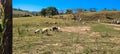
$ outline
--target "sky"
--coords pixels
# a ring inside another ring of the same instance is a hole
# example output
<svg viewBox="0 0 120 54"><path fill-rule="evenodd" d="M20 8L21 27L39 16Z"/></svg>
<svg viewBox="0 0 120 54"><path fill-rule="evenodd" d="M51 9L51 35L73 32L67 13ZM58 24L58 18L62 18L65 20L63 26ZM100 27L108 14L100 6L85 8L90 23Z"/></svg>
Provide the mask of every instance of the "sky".
<svg viewBox="0 0 120 54"><path fill-rule="evenodd" d="M59 10L67 9L82 8L88 9L91 8L97 8L95 9L100 10L104 8L110 9L115 8L118 10L120 10L120 5L119 7L120 3L120 0L14 0L12 1L13 3L13 8L19 8L24 10L33 11L39 11L43 8L50 7L48 6L53 6L57 8Z"/></svg>

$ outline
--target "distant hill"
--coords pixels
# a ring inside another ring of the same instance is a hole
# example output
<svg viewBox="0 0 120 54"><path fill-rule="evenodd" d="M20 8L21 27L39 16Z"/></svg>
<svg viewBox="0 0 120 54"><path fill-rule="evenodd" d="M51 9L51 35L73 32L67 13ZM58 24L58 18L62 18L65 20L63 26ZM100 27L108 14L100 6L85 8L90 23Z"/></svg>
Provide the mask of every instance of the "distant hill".
<svg viewBox="0 0 120 54"><path fill-rule="evenodd" d="M99 19L104 20L108 20L106 21L113 20L120 20L120 11L102 11L98 12L89 12L81 13L77 13L76 16L77 18L81 18L86 21L87 19L87 21L91 21L95 20L95 21Z"/></svg>
<svg viewBox="0 0 120 54"><path fill-rule="evenodd" d="M40 14L37 12L32 12L25 10L13 8L13 17L27 17L38 16Z"/></svg>
<svg viewBox="0 0 120 54"><path fill-rule="evenodd" d="M120 11L102 11L98 12L82 12L74 14L70 14L56 15L51 18L60 19L66 19L64 20L68 19L72 19L78 21L81 19L83 20L81 21L96 21L101 20L103 22L108 22L114 20L120 20Z"/></svg>

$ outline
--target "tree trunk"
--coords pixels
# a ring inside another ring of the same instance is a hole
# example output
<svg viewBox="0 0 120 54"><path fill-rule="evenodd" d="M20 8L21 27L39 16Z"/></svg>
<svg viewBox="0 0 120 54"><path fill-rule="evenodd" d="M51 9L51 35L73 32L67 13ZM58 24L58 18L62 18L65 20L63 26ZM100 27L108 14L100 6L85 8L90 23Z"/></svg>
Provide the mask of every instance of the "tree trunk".
<svg viewBox="0 0 120 54"><path fill-rule="evenodd" d="M0 0L0 1L4 8L5 24L5 27L2 32L2 39L1 42L2 40L1 45L2 47L0 49L0 54L12 54L12 0Z"/></svg>

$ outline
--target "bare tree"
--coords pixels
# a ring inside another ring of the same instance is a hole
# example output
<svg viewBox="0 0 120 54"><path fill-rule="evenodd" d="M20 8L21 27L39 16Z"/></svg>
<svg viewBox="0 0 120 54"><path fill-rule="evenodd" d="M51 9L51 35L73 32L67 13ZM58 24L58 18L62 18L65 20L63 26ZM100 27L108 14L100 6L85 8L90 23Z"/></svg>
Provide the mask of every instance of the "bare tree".
<svg viewBox="0 0 120 54"><path fill-rule="evenodd" d="M96 8L90 8L89 11L92 12L96 12Z"/></svg>
<svg viewBox="0 0 120 54"><path fill-rule="evenodd" d="M0 3L2 7L1 6L2 12L2 16L1 14L2 18L2 34L0 42L0 54L12 54L12 0L0 0Z"/></svg>
<svg viewBox="0 0 120 54"><path fill-rule="evenodd" d="M79 13L82 12L86 12L87 10L83 8L77 8L77 12Z"/></svg>
<svg viewBox="0 0 120 54"><path fill-rule="evenodd" d="M116 8L112 8L112 11L117 11L117 9Z"/></svg>
<svg viewBox="0 0 120 54"><path fill-rule="evenodd" d="M59 9L59 14L64 14L65 11L62 9L60 11Z"/></svg>

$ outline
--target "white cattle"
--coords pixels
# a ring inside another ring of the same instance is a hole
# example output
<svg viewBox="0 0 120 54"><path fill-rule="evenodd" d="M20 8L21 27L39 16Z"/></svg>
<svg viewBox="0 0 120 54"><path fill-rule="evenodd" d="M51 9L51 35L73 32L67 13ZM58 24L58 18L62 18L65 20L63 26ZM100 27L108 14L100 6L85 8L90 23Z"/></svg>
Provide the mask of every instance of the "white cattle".
<svg viewBox="0 0 120 54"><path fill-rule="evenodd" d="M47 30L51 30L48 28L43 28L41 32L44 33L49 31Z"/></svg>
<svg viewBox="0 0 120 54"><path fill-rule="evenodd" d="M37 33L40 32L40 29L38 29L33 32Z"/></svg>

